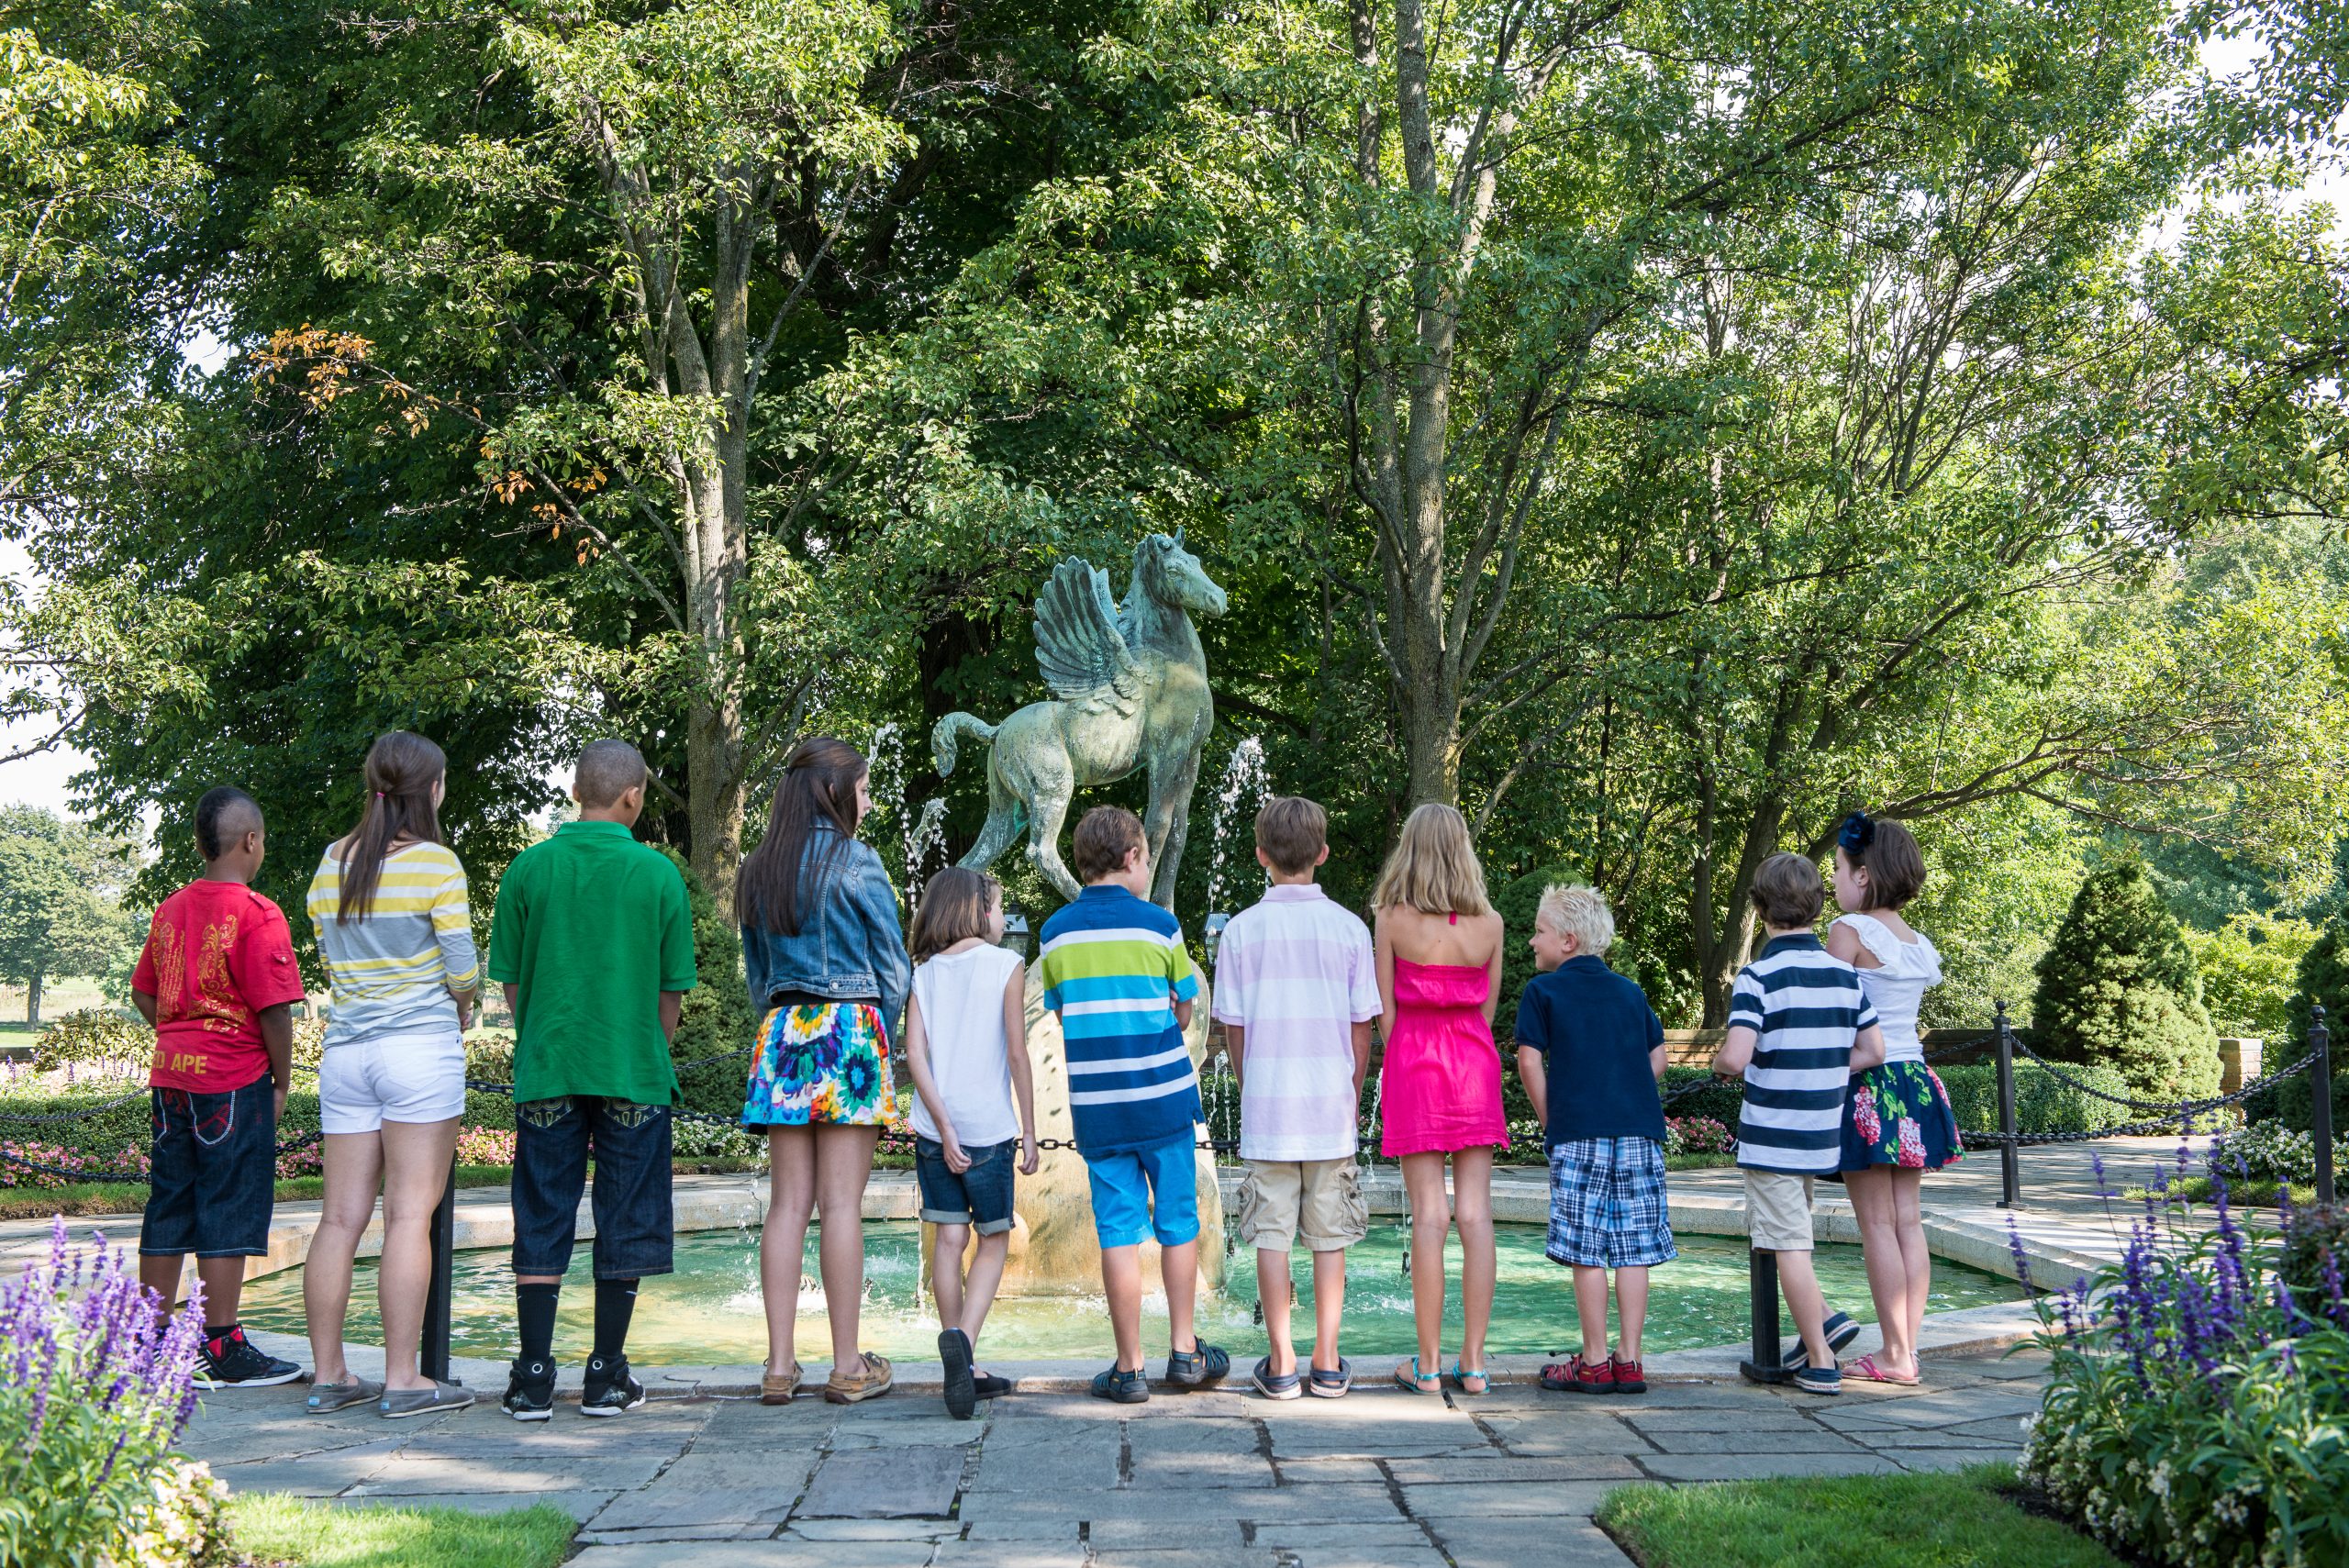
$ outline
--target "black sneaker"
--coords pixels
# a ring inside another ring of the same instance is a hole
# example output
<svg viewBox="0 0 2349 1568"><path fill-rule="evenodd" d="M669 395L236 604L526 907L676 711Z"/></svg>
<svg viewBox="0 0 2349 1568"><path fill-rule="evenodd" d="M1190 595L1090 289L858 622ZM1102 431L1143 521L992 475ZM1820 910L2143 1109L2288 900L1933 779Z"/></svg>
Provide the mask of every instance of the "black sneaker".
<svg viewBox="0 0 2349 1568"><path fill-rule="evenodd" d="M974 1413L977 1397L973 1364L973 1349L966 1336L958 1327L941 1330L937 1341L943 1367L943 1397L949 1415L957 1419L970 1419Z"/></svg>
<svg viewBox="0 0 2349 1568"><path fill-rule="evenodd" d="M295 1382L304 1374L296 1363L273 1357L250 1342L239 1324L218 1337L207 1338L202 1347L192 1381L198 1387L211 1389L235 1386L254 1387L280 1385Z"/></svg>
<svg viewBox="0 0 2349 1568"><path fill-rule="evenodd" d="M1013 1388L1012 1380L998 1375L986 1373L974 1373L974 1395L977 1399L983 1400L999 1397L1009 1394Z"/></svg>
<svg viewBox="0 0 2349 1568"><path fill-rule="evenodd" d="M1125 1404L1138 1404L1147 1402L1150 1396L1145 1372L1141 1369L1127 1371L1114 1365L1093 1377L1090 1390L1094 1396Z"/></svg>
<svg viewBox="0 0 2349 1568"><path fill-rule="evenodd" d="M613 1417L645 1404L648 1396L642 1385L632 1376L628 1361L623 1357L608 1363L598 1358L591 1360L586 1370L581 1410L587 1417Z"/></svg>
<svg viewBox="0 0 2349 1568"><path fill-rule="evenodd" d="M508 1385L501 1403L507 1413L518 1421L537 1422L551 1420L555 1384L555 1368L550 1361L525 1362L518 1360L510 1365Z"/></svg>
<svg viewBox="0 0 2349 1568"><path fill-rule="evenodd" d="M1202 1340L1195 1340L1195 1350L1190 1352L1171 1352L1164 1375L1169 1383L1186 1390L1208 1387L1221 1381L1230 1372L1230 1358L1225 1351Z"/></svg>

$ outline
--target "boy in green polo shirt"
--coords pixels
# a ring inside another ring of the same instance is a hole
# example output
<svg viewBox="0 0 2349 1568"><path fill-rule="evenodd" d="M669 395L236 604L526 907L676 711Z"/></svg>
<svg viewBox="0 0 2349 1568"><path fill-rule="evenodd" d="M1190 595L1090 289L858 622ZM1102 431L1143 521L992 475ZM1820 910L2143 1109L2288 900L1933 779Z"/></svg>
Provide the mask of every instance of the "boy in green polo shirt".
<svg viewBox="0 0 2349 1568"><path fill-rule="evenodd" d="M673 862L632 836L649 777L641 753L623 740L598 740L582 751L573 792L581 817L516 857L499 883L487 973L504 985L516 1029L514 1063L517 1144L511 1190L520 1352L512 1366L503 1407L518 1421L550 1419L556 1375L551 1345L562 1277L570 1262L588 1161L593 1158L594 1269L596 1284L593 1352L585 1372L582 1414L612 1417L644 1402L645 1391L629 1372L624 1346L640 1277L673 1270L672 1110L679 1093L669 1048L685 993L696 984L687 891Z"/></svg>

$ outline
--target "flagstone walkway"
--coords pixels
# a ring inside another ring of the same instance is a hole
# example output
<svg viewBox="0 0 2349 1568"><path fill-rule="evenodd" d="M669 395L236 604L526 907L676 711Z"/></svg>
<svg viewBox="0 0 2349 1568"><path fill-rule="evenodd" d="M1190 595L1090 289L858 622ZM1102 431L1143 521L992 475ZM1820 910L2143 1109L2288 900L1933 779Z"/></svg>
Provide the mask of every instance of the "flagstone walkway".
<svg viewBox="0 0 2349 1568"><path fill-rule="evenodd" d="M855 1407L702 1397L659 1400L618 1419L587 1420L564 1405L548 1425L520 1426L490 1407L416 1422L385 1422L364 1409L315 1419L301 1414L302 1387L216 1393L191 1428L187 1448L239 1490L276 1490L353 1503L437 1504L491 1510L548 1501L584 1521L576 1568L1201 1568L1257 1564L1264 1568L1620 1568L1629 1561L1588 1517L1613 1487L1790 1475L1889 1473L2013 1458L2045 1370L2042 1355L1929 1358L1924 1389L1854 1386L1833 1400L1729 1382L1657 1384L1646 1396L1591 1398L1507 1385L1482 1398L1431 1398L1366 1385L1346 1399L1272 1403L1238 1391L1157 1396L1145 1407L1113 1407L1074 1393L1013 1394L967 1423L947 1418L934 1396L907 1389Z"/></svg>

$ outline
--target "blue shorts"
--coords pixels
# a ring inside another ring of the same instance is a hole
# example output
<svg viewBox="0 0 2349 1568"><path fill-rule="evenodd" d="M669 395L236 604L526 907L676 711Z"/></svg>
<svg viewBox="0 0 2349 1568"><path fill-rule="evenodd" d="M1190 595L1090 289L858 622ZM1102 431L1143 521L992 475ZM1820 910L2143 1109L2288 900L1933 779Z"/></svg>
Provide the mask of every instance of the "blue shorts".
<svg viewBox="0 0 2349 1568"><path fill-rule="evenodd" d="M1196 1143L1192 1133L1186 1133L1145 1149L1085 1158L1098 1243L1104 1249L1138 1245L1153 1236L1164 1247L1196 1240L1200 1231L1197 1191Z"/></svg>
<svg viewBox="0 0 2349 1568"><path fill-rule="evenodd" d="M140 1254L177 1258L192 1252L201 1258L265 1255L268 1248L274 1197L276 1119L273 1081L266 1075L231 1092L206 1094L163 1087L150 1088L151 1144L149 1199L142 1218Z"/></svg>
<svg viewBox="0 0 2349 1568"><path fill-rule="evenodd" d="M1563 1140L1550 1150L1551 1188L1546 1254L1553 1262L1568 1265L1610 1267L1649 1266L1673 1261L1677 1256L1669 1218L1662 1145L1651 1138L1631 1136Z"/></svg>
<svg viewBox="0 0 2349 1568"><path fill-rule="evenodd" d="M941 1142L917 1134L915 1157L922 1221L942 1225L970 1225L982 1236L1008 1232L1014 1224L1013 1190L1019 1142L1016 1140L963 1149L972 1162L966 1170L957 1173L948 1167Z"/></svg>

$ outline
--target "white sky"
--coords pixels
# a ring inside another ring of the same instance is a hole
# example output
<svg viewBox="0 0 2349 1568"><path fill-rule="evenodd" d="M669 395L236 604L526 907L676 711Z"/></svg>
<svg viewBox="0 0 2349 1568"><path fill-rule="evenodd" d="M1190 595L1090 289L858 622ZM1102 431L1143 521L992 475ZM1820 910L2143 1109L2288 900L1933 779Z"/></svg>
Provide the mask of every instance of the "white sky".
<svg viewBox="0 0 2349 1568"><path fill-rule="evenodd" d="M60 748L22 760L0 764L0 804L30 803L65 813L72 809L70 780L88 764L85 757L70 748ZM2336 160L2313 179L2300 200L2331 202L2335 213L2337 233L2349 227L2349 177ZM2248 39L2220 42L2205 50L2204 60L2217 73L2231 74L2242 70L2254 57L2255 42ZM0 539L0 576L29 586L35 583L28 553L21 545ZM0 724L0 754L41 735L40 726ZM216 345L206 342L190 346L190 360L206 370L223 357Z"/></svg>

